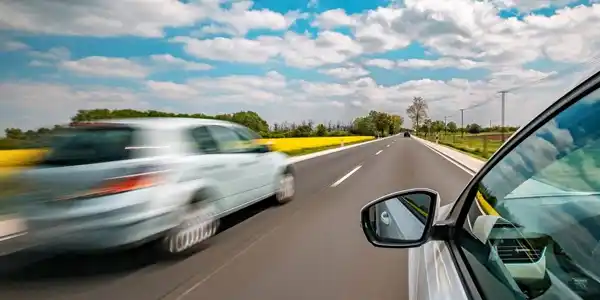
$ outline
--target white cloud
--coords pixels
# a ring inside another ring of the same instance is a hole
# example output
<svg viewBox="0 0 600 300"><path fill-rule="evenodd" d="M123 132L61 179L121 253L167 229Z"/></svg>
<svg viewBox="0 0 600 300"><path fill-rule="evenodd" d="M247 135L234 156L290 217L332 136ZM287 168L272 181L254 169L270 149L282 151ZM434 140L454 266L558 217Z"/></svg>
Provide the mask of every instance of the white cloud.
<svg viewBox="0 0 600 300"><path fill-rule="evenodd" d="M0 82L0 93L2 97L0 101L0 128L16 127L29 129L67 123L71 117L80 109L105 108L118 109L116 108L148 109L148 104L142 101L139 95L131 91L118 88L96 87L78 88L62 84L27 82L20 82L4 83Z"/></svg>
<svg viewBox="0 0 600 300"><path fill-rule="evenodd" d="M123 58L104 57L96 56L92 56L81 59L72 61L65 61L61 62L60 67L79 74L89 76L112 77L135 78L143 78L147 76L149 72L148 69L130 60Z"/></svg>
<svg viewBox="0 0 600 300"><path fill-rule="evenodd" d="M216 60L251 63L263 63L267 61L271 58L277 55L280 51L275 41L280 39L276 37L262 37L256 40L250 40L242 38L226 38L220 37L212 39L206 39L202 40L185 37L175 37L172 41L184 44L184 49L191 55L201 58Z"/></svg>
<svg viewBox="0 0 600 300"><path fill-rule="evenodd" d="M311 25L317 27L328 30L328 29L332 29L340 27L349 26L353 26L357 24L357 19L347 15L343 9L339 8L337 9L328 10L317 16Z"/></svg>
<svg viewBox="0 0 600 300"><path fill-rule="evenodd" d="M213 68L212 66L207 64L195 62L188 61L177 57L175 57L170 54L164 54L160 55L151 55L151 60L156 63L160 66L173 67L180 67L186 70L209 70Z"/></svg>
<svg viewBox="0 0 600 300"><path fill-rule="evenodd" d="M149 37L163 37L165 27L172 27L189 26L204 18L213 11L218 10L218 3L214 1L203 1L203 6L195 3L186 4L180 1L164 0L141 1L133 0L107 1L99 0L90 0L86 1L43 1L37 2L33 5L27 1L6 1L0 2L0 28L38 33L68 35L112 36L119 35L135 35Z"/></svg>
<svg viewBox="0 0 600 300"><path fill-rule="evenodd" d="M266 9L256 10L252 10L253 2L251 1L240 1L232 4L230 10L219 10L210 16L210 19L220 24L223 24L224 28L232 31L239 35L244 35L249 31L255 29L285 30L299 18L303 17L303 15L296 11L292 11L286 14L277 13Z"/></svg>
<svg viewBox="0 0 600 300"><path fill-rule="evenodd" d="M271 36L261 36L256 39L232 38L195 39L187 37L177 37L172 39L173 42L183 43L186 51L191 55L201 58L216 60L250 63L263 63L280 56L289 65L302 68L316 67L320 65L341 63L362 53L362 47L348 36L337 32L327 31L320 33L315 39L288 31L283 37Z"/></svg>
<svg viewBox="0 0 600 300"><path fill-rule="evenodd" d="M6 52L13 51L26 50L30 48L27 44L17 41L13 40L1 39L0 37L0 51L8 51Z"/></svg>
<svg viewBox="0 0 600 300"><path fill-rule="evenodd" d="M360 77L365 76L369 74L369 72L363 68L354 66L355 67L344 67L321 70L318 72L342 79L348 79Z"/></svg>
<svg viewBox="0 0 600 300"><path fill-rule="evenodd" d="M283 14L264 9L258 10L252 9L253 1L235 1L229 9L225 9L220 5L222 1L214 0L192 1L188 3L171 0L151 0L147 1L131 0L110 1L94 0L77 2L49 1L38 2L33 5L29 2L15 1L0 2L0 29L7 29L46 34L92 36L102 37L127 35L149 37L164 37L166 28L191 26L203 21L209 20L217 23L231 32L242 35L253 29L262 29L285 30L297 19L305 16L297 12L291 12Z"/></svg>
<svg viewBox="0 0 600 300"><path fill-rule="evenodd" d="M444 58L433 60L415 59L400 60L396 62L395 66L402 68L429 68L433 69L442 68L456 68L465 70L484 66L487 64L478 62L472 60L466 59Z"/></svg>
<svg viewBox="0 0 600 300"><path fill-rule="evenodd" d="M553 7L561 7L570 4L576 1L572 0L490 0L491 3L502 9L512 8L516 8L524 12L542 8Z"/></svg>
<svg viewBox="0 0 600 300"><path fill-rule="evenodd" d="M396 65L394 61L386 59L372 59L364 62L364 64L368 66L372 66L381 68L386 69L393 69L395 65Z"/></svg>

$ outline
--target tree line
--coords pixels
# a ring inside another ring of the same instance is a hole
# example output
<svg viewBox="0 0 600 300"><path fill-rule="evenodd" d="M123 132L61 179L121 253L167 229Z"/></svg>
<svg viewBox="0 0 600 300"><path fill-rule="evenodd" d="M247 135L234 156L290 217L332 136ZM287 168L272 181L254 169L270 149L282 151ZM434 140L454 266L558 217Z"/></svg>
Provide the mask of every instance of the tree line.
<svg viewBox="0 0 600 300"><path fill-rule="evenodd" d="M464 128L460 128L455 122L450 122L446 123L441 120L433 120L428 117L428 106L426 101L421 97L414 97L411 104L406 111L407 115L412 122L414 130L426 136L431 133L436 134L434 133L447 132L453 134L463 132L474 134L486 132L502 132L502 126L494 126L484 127L476 123L467 124ZM515 132L519 127L505 126L504 129L505 132Z"/></svg>
<svg viewBox="0 0 600 300"><path fill-rule="evenodd" d="M144 118L149 117L172 118L172 117L185 118L213 119L231 121L245 126L253 130L265 138L316 137L364 135L371 136L385 136L398 133L402 130L403 120L401 116L371 110L366 116L359 117L348 123L338 122L332 122L316 124L312 121L274 123L271 125L257 113L252 111L244 111L228 114L209 115L200 113L193 114L171 113L152 110L142 111L127 109L118 110L100 109L80 110L70 119L69 124L106 119ZM56 125L52 127L44 127L33 130L23 130L19 128L5 128L5 138L0 139L0 149L30 148L45 147L49 144L52 133L65 128L68 125Z"/></svg>

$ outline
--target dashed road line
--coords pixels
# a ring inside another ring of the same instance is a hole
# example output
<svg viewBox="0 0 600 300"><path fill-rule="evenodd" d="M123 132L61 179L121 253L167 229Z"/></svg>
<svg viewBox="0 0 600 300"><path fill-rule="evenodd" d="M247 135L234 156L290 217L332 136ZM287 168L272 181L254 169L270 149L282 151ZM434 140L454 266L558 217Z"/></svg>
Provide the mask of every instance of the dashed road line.
<svg viewBox="0 0 600 300"><path fill-rule="evenodd" d="M375 152L375 155L379 155L383 150L379 150L376 154Z"/></svg>
<svg viewBox="0 0 600 300"><path fill-rule="evenodd" d="M342 183L342 182L348 178L362 167L362 165L359 165L356 167L344 176L337 181L331 185L331 187L335 187Z"/></svg>

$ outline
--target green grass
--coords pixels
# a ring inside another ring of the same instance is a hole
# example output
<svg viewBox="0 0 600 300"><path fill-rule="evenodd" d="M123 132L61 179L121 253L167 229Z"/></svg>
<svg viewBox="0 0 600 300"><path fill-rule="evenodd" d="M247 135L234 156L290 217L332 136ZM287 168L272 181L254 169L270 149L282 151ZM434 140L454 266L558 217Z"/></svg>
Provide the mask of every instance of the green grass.
<svg viewBox="0 0 600 300"><path fill-rule="evenodd" d="M501 141L492 139L487 139L487 144L484 140L486 135L465 135L464 138L459 135L440 135L439 143L453 148L471 156L483 160L487 160L492 156L494 152L498 150L503 143ZM429 136L426 139L435 143L435 137Z"/></svg>

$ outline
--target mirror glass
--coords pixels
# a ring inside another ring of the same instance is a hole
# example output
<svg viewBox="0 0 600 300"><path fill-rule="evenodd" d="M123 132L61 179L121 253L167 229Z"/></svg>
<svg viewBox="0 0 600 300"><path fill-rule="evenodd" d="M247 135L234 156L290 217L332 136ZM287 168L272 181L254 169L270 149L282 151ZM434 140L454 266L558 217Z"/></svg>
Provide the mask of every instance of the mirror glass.
<svg viewBox="0 0 600 300"><path fill-rule="evenodd" d="M369 228L373 237L379 241L384 242L416 242L422 239L425 233L427 224L434 206L435 200L431 194L415 192L398 195L380 202L375 203L368 207Z"/></svg>

